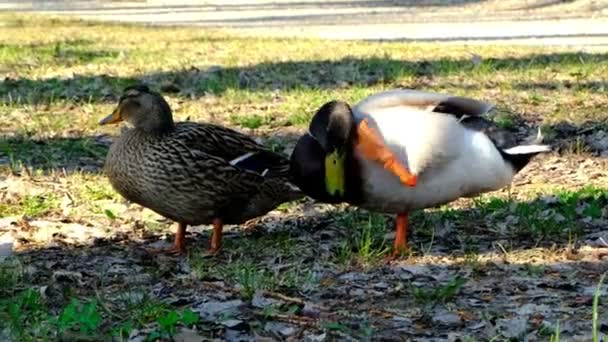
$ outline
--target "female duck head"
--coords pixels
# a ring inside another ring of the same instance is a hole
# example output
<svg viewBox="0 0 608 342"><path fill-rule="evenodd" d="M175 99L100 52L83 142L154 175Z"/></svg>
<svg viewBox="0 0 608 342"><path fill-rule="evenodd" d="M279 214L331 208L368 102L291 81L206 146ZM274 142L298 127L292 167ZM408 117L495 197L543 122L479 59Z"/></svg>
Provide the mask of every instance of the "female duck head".
<svg viewBox="0 0 608 342"><path fill-rule="evenodd" d="M291 158L295 182L308 195L318 200L333 203L345 201L346 189L346 166L349 155L353 129L353 120L351 108L346 103L338 101L332 101L323 105L314 116L309 127L310 133L301 137L296 146Z"/></svg>
<svg viewBox="0 0 608 342"><path fill-rule="evenodd" d="M125 88L122 96L120 97L118 105L112 113L100 121L100 125L116 123L123 121L128 122L136 128L152 133L160 133L171 130L174 126L171 108L161 95L152 91L146 85L138 85Z"/></svg>

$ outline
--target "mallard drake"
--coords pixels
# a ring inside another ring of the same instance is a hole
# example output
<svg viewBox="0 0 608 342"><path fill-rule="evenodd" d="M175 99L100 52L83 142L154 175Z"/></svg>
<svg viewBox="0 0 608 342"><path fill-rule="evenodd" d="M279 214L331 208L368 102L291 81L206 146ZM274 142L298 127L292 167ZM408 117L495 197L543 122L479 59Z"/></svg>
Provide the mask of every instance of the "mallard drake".
<svg viewBox="0 0 608 342"><path fill-rule="evenodd" d="M210 253L216 253L221 246L223 224L238 224L266 213L282 203L303 197L300 190L289 182L289 159L255 142L252 138L230 129L212 124L188 122L174 123L171 108L162 96L143 85L126 87L115 110L99 123L103 125L126 121L134 127L123 132L111 145L105 164L105 171L113 187L124 197L178 223L178 228L173 247L170 252L181 254L185 252L184 238L187 225L213 224Z"/></svg>
<svg viewBox="0 0 608 342"><path fill-rule="evenodd" d="M488 135L474 127L474 121L493 109L494 105L469 98L410 90L392 90L367 97L352 108L346 102L332 101L324 104L311 119L308 133L301 136L291 156L294 183L307 195L319 201L330 203L344 202L373 211L396 214L396 237L394 243L394 255L399 255L407 246L408 212L444 204L462 197L469 197L502 188L510 184L514 176L538 153L551 151L549 146L537 144L521 145L505 149L499 147Z"/></svg>

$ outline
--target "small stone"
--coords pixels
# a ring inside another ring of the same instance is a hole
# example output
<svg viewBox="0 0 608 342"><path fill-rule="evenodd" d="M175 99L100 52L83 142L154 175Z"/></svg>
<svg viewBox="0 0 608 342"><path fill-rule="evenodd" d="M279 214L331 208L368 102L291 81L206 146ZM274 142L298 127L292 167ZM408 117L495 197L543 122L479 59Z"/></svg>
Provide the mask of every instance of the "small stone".
<svg viewBox="0 0 608 342"><path fill-rule="evenodd" d="M528 317L526 316L520 316L513 319L499 319L497 322L497 326L503 335L508 338L521 338L525 333L527 329L527 325Z"/></svg>
<svg viewBox="0 0 608 342"><path fill-rule="evenodd" d="M353 281L364 280L368 278L367 276L361 273L354 272L350 272L344 274L339 277L340 280L351 281Z"/></svg>
<svg viewBox="0 0 608 342"><path fill-rule="evenodd" d="M4 243L0 243L0 261L2 261L12 256L13 254L13 242L6 242Z"/></svg>
<svg viewBox="0 0 608 342"><path fill-rule="evenodd" d="M129 302L128 303L134 304L139 303L145 298L144 292L130 291L123 294L124 298L125 299Z"/></svg>
<svg viewBox="0 0 608 342"><path fill-rule="evenodd" d="M373 285L374 288L379 289L385 289L389 288L389 285L388 284L384 282L379 282L381 283L377 283Z"/></svg>
<svg viewBox="0 0 608 342"><path fill-rule="evenodd" d="M409 318L402 316L398 316L396 315L392 317L391 325L395 327L401 329L412 325L412 320Z"/></svg>
<svg viewBox="0 0 608 342"><path fill-rule="evenodd" d="M572 337L568 339L568 341L575 342L586 342L591 341L593 340L593 336L591 333L587 333L585 334L572 336Z"/></svg>
<svg viewBox="0 0 608 342"><path fill-rule="evenodd" d="M366 292L362 289L357 288L349 291L349 295L355 297L359 297L364 295L365 293Z"/></svg>
<svg viewBox="0 0 608 342"><path fill-rule="evenodd" d="M179 342L196 342L203 341L203 338L194 330L187 328L181 328L179 332L173 337L174 341Z"/></svg>
<svg viewBox="0 0 608 342"><path fill-rule="evenodd" d="M325 333L324 333L317 335L313 334L309 334L304 336L304 341L307 342L322 342L326 340L327 334Z"/></svg>
<svg viewBox="0 0 608 342"><path fill-rule="evenodd" d="M313 318L318 318L320 314L320 310L314 306L310 303L306 302L302 310L302 315Z"/></svg>
<svg viewBox="0 0 608 342"><path fill-rule="evenodd" d="M52 277L54 282L62 283L80 283L82 280L82 275L80 272L76 272L63 270L58 270L53 273Z"/></svg>
<svg viewBox="0 0 608 342"><path fill-rule="evenodd" d="M400 265L398 266L392 268L392 269L395 273L399 274L400 278L404 278L403 275L408 275L411 279L411 277L420 276L429 276L431 273L429 267L425 266L415 265Z"/></svg>
<svg viewBox="0 0 608 342"><path fill-rule="evenodd" d="M445 310L440 310L440 311L436 313L432 319L433 323L438 324L445 326L452 327L460 325L462 321L459 315L453 312L452 312Z"/></svg>
<svg viewBox="0 0 608 342"><path fill-rule="evenodd" d="M608 135L605 131L601 131L601 130L586 138L588 144L595 150L600 152L608 150Z"/></svg>
<svg viewBox="0 0 608 342"><path fill-rule="evenodd" d="M288 337L292 335L296 332L296 330L294 326L290 324L278 322L267 322L264 328L265 331L283 336L284 337Z"/></svg>
<svg viewBox="0 0 608 342"><path fill-rule="evenodd" d="M224 337L225 341L232 342L237 342L250 341L251 339L249 336L236 329L226 329L224 335Z"/></svg>
<svg viewBox="0 0 608 342"><path fill-rule="evenodd" d="M233 328L243 323L243 321L236 319L227 319L229 320L222 321L221 324L229 328Z"/></svg>
<svg viewBox="0 0 608 342"><path fill-rule="evenodd" d="M211 301L200 304L196 309L204 320L214 320L218 316L225 314L229 314L235 311L239 306L243 305L243 301L236 299L238 300L224 301L226 302L216 301Z"/></svg>
<svg viewBox="0 0 608 342"><path fill-rule="evenodd" d="M252 299L252 304L254 307L261 308L261 309L275 305L279 304L281 303L277 300L273 299L264 297L263 292L261 291L256 291Z"/></svg>

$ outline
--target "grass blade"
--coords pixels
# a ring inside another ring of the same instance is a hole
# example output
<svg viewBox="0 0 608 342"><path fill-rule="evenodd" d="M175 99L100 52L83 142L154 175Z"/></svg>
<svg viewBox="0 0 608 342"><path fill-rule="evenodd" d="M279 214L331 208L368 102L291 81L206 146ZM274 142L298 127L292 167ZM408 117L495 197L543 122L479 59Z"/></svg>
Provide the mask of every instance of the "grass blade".
<svg viewBox="0 0 608 342"><path fill-rule="evenodd" d="M593 334L593 342L598 342L598 312L599 298L601 293L601 289L604 279L608 273L607 271L606 273L604 273L600 279L598 284L594 295L593 306L592 320L593 320L592 324Z"/></svg>

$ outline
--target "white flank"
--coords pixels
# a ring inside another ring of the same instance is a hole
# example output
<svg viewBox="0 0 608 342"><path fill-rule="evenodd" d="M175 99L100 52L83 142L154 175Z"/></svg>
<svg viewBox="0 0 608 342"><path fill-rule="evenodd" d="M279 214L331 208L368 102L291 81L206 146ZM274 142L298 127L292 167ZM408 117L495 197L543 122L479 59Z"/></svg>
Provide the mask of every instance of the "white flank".
<svg viewBox="0 0 608 342"><path fill-rule="evenodd" d="M536 153L547 152L551 151L551 147L547 145L522 145L514 147L507 149L505 149L504 152L510 154L525 154Z"/></svg>
<svg viewBox="0 0 608 342"><path fill-rule="evenodd" d="M234 166L235 165L240 162L250 157L255 153L253 152L249 152L236 158L230 161L229 163Z"/></svg>
<svg viewBox="0 0 608 342"><path fill-rule="evenodd" d="M269 169L268 168L264 170L261 174L262 178L263 177L268 173Z"/></svg>

